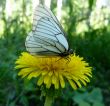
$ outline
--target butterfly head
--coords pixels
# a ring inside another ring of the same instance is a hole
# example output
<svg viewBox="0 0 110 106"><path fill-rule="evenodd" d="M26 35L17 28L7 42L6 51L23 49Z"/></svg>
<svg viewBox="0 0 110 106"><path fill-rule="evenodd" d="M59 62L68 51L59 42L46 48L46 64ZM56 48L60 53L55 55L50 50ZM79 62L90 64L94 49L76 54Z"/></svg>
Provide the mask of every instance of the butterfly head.
<svg viewBox="0 0 110 106"><path fill-rule="evenodd" d="M73 49L69 49L68 54L70 54L68 55L73 54Z"/></svg>

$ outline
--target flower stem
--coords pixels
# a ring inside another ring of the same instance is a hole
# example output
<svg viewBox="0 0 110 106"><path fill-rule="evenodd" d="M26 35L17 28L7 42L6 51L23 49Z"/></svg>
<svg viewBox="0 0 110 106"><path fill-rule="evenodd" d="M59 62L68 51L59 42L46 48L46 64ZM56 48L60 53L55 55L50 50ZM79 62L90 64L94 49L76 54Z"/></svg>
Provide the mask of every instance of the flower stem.
<svg viewBox="0 0 110 106"><path fill-rule="evenodd" d="M52 95L46 95L45 103L44 106L52 106L52 105L54 98L53 99Z"/></svg>

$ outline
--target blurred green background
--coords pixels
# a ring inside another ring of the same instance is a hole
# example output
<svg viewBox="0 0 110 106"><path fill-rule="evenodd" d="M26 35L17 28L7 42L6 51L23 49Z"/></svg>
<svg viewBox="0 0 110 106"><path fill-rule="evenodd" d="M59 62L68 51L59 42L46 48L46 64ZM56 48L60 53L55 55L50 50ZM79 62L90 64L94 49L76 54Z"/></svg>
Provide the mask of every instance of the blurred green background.
<svg viewBox="0 0 110 106"><path fill-rule="evenodd" d="M53 12L57 15L61 22L64 29L68 36L68 38L71 48L73 48L78 55L83 56L86 61L90 63L93 68L93 77L87 87L84 87L75 91L70 88L64 89L64 91L55 101L54 106L110 106L110 1L108 0L55 0L51 0L51 8ZM45 99L40 97L41 92L39 88L34 81L24 80L17 76L17 70L14 69L15 61L21 53L21 52L26 51L24 43L25 43L25 39L27 35L32 28L32 20L33 8L36 4L38 0L0 0L0 106L43 106L43 104ZM61 5L62 7L61 13L57 13L60 11ZM48 5L50 0L48 0L47 3Z"/></svg>

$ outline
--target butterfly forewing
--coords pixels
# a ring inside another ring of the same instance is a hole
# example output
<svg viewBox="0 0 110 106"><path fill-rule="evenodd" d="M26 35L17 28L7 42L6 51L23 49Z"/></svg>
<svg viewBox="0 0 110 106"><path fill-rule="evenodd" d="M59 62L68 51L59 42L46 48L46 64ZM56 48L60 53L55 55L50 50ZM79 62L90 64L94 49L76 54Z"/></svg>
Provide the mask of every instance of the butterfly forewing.
<svg viewBox="0 0 110 106"><path fill-rule="evenodd" d="M31 54L45 56L56 56L64 53L67 52L69 48L68 43L65 36L61 26L60 25L60 24L57 19L51 11L46 7L42 5L39 5L36 9L34 15L33 25L33 29L32 32L29 33L26 39L26 42L25 43L27 51L29 51Z"/></svg>
<svg viewBox="0 0 110 106"><path fill-rule="evenodd" d="M46 18L52 18L57 22L55 23L59 23L55 16L54 15L47 7L40 4L40 5L37 6L34 13L33 24L33 30L35 30L35 28L37 24L37 23L41 18L46 17L44 18L48 17Z"/></svg>

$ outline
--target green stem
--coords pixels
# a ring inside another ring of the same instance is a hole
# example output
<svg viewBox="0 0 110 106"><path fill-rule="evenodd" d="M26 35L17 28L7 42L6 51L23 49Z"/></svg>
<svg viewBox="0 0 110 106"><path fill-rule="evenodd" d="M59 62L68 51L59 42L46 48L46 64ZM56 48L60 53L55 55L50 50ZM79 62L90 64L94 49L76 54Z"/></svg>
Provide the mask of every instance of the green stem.
<svg viewBox="0 0 110 106"><path fill-rule="evenodd" d="M52 96L48 95L46 95L45 103L44 106L52 106L53 101L54 99Z"/></svg>

